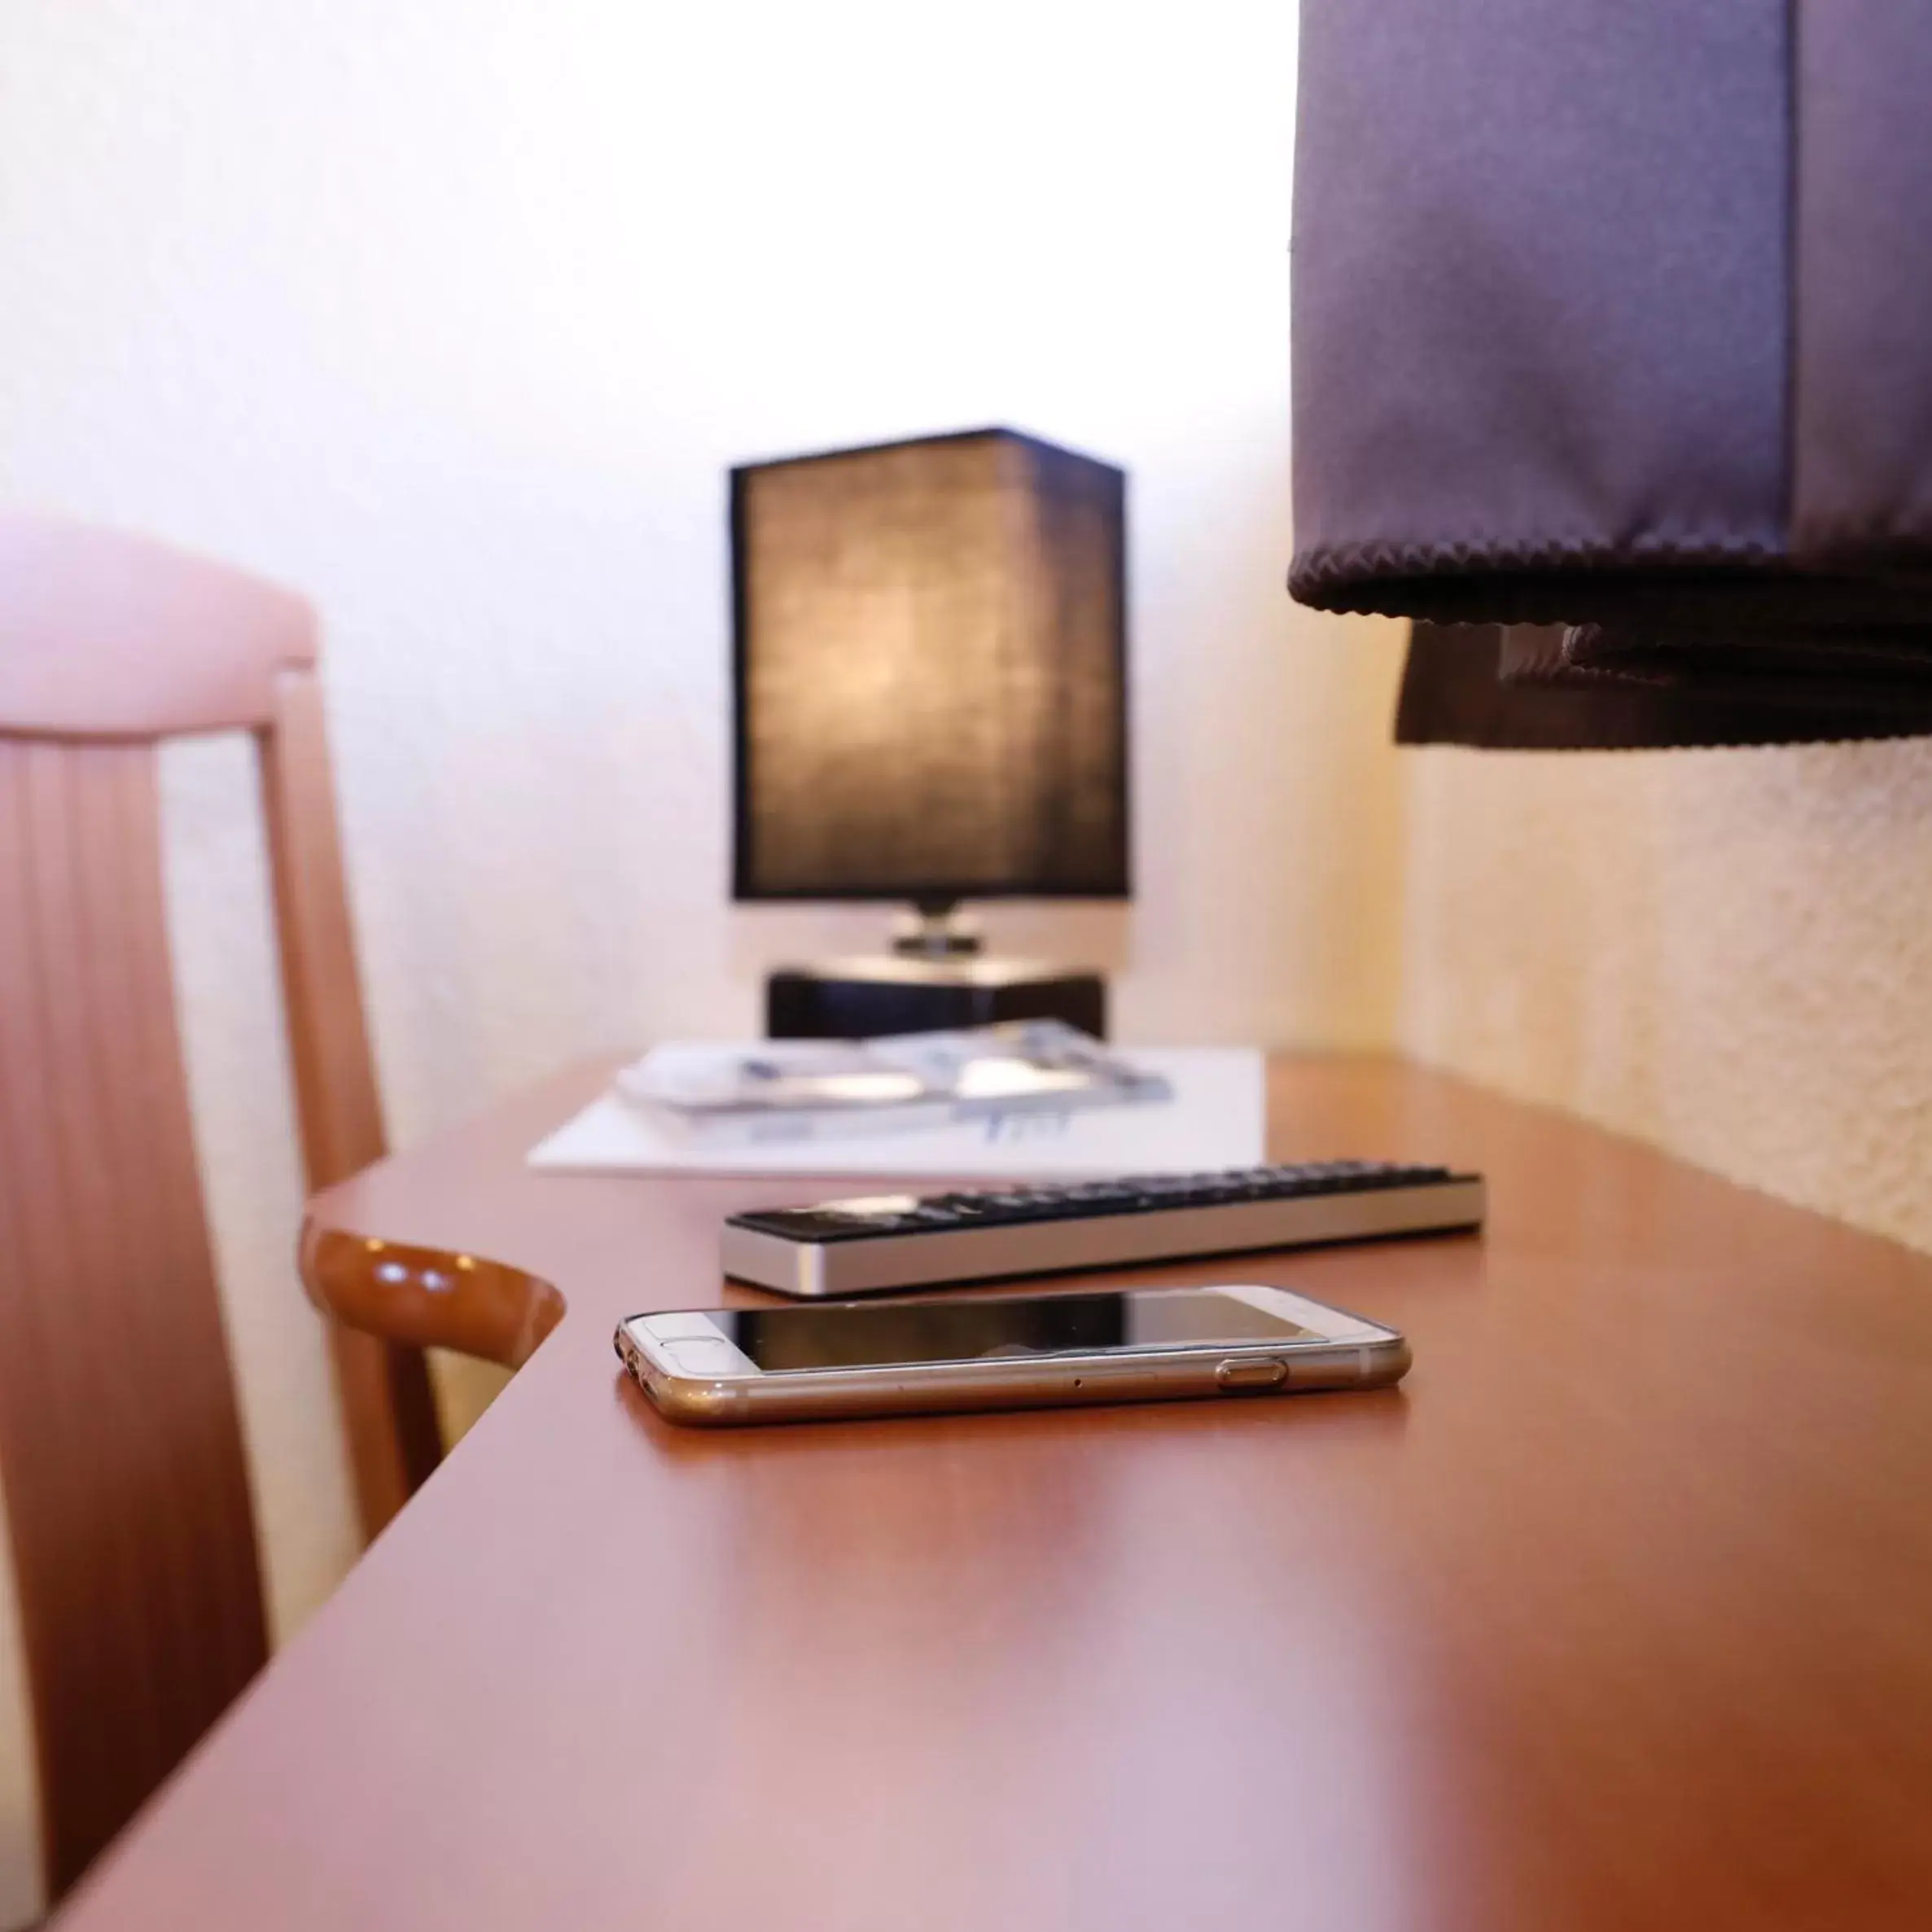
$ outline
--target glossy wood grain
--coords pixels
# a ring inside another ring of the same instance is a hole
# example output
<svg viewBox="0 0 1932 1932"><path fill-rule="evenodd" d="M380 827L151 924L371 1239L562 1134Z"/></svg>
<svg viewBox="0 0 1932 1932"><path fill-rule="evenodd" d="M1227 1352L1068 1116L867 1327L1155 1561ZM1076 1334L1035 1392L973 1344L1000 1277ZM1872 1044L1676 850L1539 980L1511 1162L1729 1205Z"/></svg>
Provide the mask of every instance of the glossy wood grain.
<svg viewBox="0 0 1932 1932"><path fill-rule="evenodd" d="M318 684L313 670L281 668L271 681L269 721L260 738L261 788L269 849L278 948L304 1171L311 1189L322 1189L380 1158L386 1146L359 987ZM362 1523L371 1536L385 1526L439 1461L442 1444L422 1347L336 1325L331 1334Z"/></svg>
<svg viewBox="0 0 1932 1932"><path fill-rule="evenodd" d="M302 1277L313 1301L344 1327L363 1335L418 1347L440 1347L512 1369L521 1367L563 1316L564 1300L554 1285L516 1268L467 1254L352 1234L310 1222L304 1229L299 1256Z"/></svg>
<svg viewBox="0 0 1932 1932"><path fill-rule="evenodd" d="M36 1730L48 1884L56 1890L71 1881L261 1665L266 1642L242 1444L200 1197L164 948L152 751L146 747L77 747L0 743L0 1454Z"/></svg>
<svg viewBox="0 0 1932 1932"><path fill-rule="evenodd" d="M1229 1925L1355 1932L1904 1932L1932 1922L1932 1262L1575 1124L1423 1072L1362 1061L1281 1065L1273 1093L1277 1153L1451 1159L1490 1174L1488 1233L1150 1271L1141 1280L1255 1279L1288 1284L1404 1327L1417 1365L1399 1392L694 1433L663 1425L616 1373L608 1337L620 1314L716 1299L716 1224L732 1207L824 1191L811 1185L536 1175L521 1152L597 1089L589 1068L323 1196L316 1229L495 1259L562 1292L565 1317L445 1465L74 1901L64 1932L143 1926L810 1932L1119 1932Z"/></svg>
<svg viewBox="0 0 1932 1932"><path fill-rule="evenodd" d="M357 987L315 681L313 619L299 598L146 540L16 517L0 517L0 1456L35 1733L46 1882L55 1892L71 1881L261 1665L266 1643L248 1487L192 1141L163 916L155 741L164 735L241 726L261 747L299 1115L310 1183L324 1186L381 1155L383 1141ZM373 1534L434 1464L438 1448L421 1352L343 1331L339 1361L366 1518Z"/></svg>

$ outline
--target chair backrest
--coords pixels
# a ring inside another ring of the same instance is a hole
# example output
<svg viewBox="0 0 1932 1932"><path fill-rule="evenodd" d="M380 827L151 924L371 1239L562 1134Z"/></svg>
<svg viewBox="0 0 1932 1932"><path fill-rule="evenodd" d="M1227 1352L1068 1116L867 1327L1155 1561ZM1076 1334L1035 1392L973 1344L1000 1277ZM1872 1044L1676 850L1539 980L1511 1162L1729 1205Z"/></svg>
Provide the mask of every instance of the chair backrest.
<svg viewBox="0 0 1932 1932"><path fill-rule="evenodd" d="M316 624L305 603L279 588L147 541L37 519L0 517L0 1458L34 1723L48 1889L64 1890L248 1680L266 1655L263 1601L242 1441L196 1165L164 920L156 743L175 735L246 728L257 740L302 1151L312 1189L341 1178L384 1150L343 886L315 664ZM433 1465L440 1448L421 1354L337 1329L331 1338L365 1527L373 1534Z"/></svg>

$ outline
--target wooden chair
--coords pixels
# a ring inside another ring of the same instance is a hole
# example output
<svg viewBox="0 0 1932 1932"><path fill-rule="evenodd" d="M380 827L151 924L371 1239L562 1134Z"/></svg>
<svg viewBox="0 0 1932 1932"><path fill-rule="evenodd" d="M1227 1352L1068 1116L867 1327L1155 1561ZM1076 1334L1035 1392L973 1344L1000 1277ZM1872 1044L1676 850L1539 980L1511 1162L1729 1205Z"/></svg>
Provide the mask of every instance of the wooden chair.
<svg viewBox="0 0 1932 1932"><path fill-rule="evenodd" d="M182 734L247 729L257 742L302 1153L312 1190L343 1177L384 1152L342 882L309 607L287 591L150 541L45 521L0 517L0 1454L35 1730L47 1888L63 1890L259 1668L267 1653L263 1601L243 1447L194 1150L163 915L156 770L157 742ZM435 1465L441 1449L422 1352L335 1327L332 1343L363 1522L373 1536Z"/></svg>

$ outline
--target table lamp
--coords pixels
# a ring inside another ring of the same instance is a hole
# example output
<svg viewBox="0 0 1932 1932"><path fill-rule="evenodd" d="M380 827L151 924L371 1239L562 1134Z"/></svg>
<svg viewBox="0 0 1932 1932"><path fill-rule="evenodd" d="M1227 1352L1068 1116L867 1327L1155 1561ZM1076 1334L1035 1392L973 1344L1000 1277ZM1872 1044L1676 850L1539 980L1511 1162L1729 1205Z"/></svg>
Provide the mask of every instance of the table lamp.
<svg viewBox="0 0 1932 1932"><path fill-rule="evenodd" d="M774 1037L851 1037L1022 1019L1058 1017L1104 1037L1106 988L1097 974L986 957L957 913L962 901L993 897L1124 899L1128 896L1124 472L1034 438L996 427L743 466L731 471L735 740L734 897L739 900L899 900L912 908L887 957L784 968L767 983L767 1029Z"/></svg>

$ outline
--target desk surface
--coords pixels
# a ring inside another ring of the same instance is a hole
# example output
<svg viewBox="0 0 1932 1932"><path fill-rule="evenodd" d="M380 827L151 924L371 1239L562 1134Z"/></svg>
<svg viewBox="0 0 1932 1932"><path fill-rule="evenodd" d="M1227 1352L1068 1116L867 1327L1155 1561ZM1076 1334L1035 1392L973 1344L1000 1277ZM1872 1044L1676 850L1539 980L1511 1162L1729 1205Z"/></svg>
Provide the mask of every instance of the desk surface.
<svg viewBox="0 0 1932 1932"><path fill-rule="evenodd" d="M616 1371L608 1337L623 1312L716 1301L715 1223L773 1185L530 1175L521 1150L594 1090L591 1068L322 1196L316 1214L342 1229L488 1254L548 1276L569 1299L566 1320L316 1619L97 1869L63 1927L667 1929L667 1932L1108 1932L1216 1925L1355 1932L1668 1932L1932 1925L1932 1260L1719 1181L1633 1145L1435 1076L1377 1062L1305 1060L1277 1067L1272 1101L1277 1154L1444 1157L1490 1175L1489 1233L1147 1272L1144 1280L1277 1280L1401 1325L1416 1347L1412 1378L1391 1393L687 1434L661 1424Z"/></svg>

